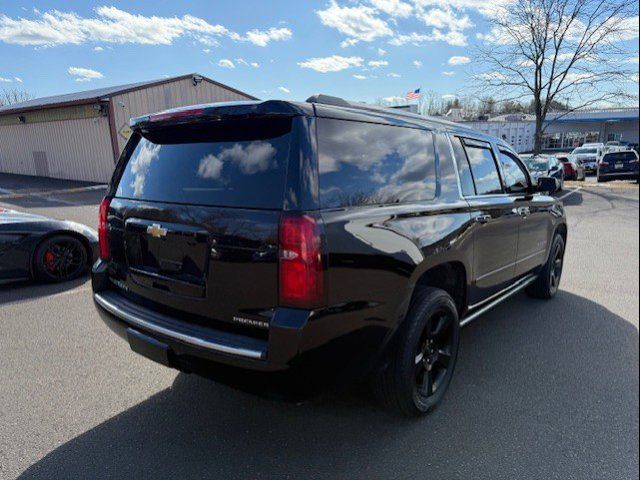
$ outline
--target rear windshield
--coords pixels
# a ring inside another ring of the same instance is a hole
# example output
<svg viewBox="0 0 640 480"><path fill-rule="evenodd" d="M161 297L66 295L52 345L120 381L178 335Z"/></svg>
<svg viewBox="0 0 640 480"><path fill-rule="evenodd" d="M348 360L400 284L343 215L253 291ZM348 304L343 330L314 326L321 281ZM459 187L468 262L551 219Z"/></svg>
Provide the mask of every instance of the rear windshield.
<svg viewBox="0 0 640 480"><path fill-rule="evenodd" d="M131 153L121 174L116 193L117 197L139 200L216 206L266 208L282 208L282 203L290 139L291 119L271 119L233 121L184 126L175 126L158 128L134 135L126 149Z"/></svg>
<svg viewBox="0 0 640 480"><path fill-rule="evenodd" d="M598 152L596 148L578 148L573 151L574 154L590 154L594 155Z"/></svg>
<svg viewBox="0 0 640 480"><path fill-rule="evenodd" d="M627 161L636 160L636 156L635 152L629 151L624 152L618 152L606 154L604 158L609 161Z"/></svg>

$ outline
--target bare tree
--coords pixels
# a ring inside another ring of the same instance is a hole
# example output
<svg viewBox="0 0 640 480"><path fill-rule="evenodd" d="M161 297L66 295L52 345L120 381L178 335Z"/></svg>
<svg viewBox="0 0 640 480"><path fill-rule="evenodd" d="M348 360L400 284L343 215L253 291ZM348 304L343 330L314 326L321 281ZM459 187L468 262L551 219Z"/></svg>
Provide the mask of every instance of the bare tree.
<svg viewBox="0 0 640 480"><path fill-rule="evenodd" d="M13 89L4 89L0 90L0 106L11 105L29 100L35 98L31 94L25 91L15 88Z"/></svg>
<svg viewBox="0 0 640 480"><path fill-rule="evenodd" d="M550 122L546 122L547 115L557 104L567 104L571 100L573 110L619 100L624 97L637 97L637 68L633 68L630 57L637 46L631 48L629 41L637 37L637 0L516 0L500 6L490 21L493 27L477 51L475 79L484 95L491 94L520 102L531 99L536 118L535 153L541 152L543 135ZM632 94L630 87L635 82Z"/></svg>

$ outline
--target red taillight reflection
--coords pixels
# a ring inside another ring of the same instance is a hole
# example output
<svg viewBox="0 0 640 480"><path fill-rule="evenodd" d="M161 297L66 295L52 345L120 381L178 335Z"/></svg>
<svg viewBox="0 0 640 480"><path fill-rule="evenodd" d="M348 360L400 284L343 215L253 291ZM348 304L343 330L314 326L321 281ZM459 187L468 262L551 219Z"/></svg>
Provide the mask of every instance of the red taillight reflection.
<svg viewBox="0 0 640 480"><path fill-rule="evenodd" d="M300 308L312 308L320 306L324 297L324 280L323 276L321 228L312 216L297 214L284 214L280 222L279 235L279 296L281 305Z"/></svg>
<svg viewBox="0 0 640 480"><path fill-rule="evenodd" d="M111 199L109 197L105 197L100 204L99 209L98 237L99 239L99 251L101 259L106 260L110 258L110 251L108 233L108 223L107 218Z"/></svg>
<svg viewBox="0 0 640 480"><path fill-rule="evenodd" d="M152 115L149 116L149 122L156 122L166 120L192 116L199 116L204 113L204 109L190 109L186 110L182 110L174 112L161 113Z"/></svg>

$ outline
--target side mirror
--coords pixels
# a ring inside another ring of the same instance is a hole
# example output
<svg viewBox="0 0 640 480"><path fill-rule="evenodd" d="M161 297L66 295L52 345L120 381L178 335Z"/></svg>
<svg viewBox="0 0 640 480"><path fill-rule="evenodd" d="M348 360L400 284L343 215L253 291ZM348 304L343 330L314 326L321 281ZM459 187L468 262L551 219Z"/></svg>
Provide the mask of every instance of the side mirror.
<svg viewBox="0 0 640 480"><path fill-rule="evenodd" d="M539 177L537 183L538 191L550 194L556 192L557 188L557 183L555 178L551 177Z"/></svg>

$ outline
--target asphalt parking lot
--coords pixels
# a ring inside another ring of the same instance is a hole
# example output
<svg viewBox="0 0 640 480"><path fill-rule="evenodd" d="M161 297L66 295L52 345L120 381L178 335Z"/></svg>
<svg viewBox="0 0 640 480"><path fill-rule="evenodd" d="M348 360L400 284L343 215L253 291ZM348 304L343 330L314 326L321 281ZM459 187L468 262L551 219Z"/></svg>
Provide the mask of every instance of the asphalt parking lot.
<svg viewBox="0 0 640 480"><path fill-rule="evenodd" d="M428 418L406 421L383 410L361 390L334 393L300 404L259 398L157 365L135 354L102 324L93 308L88 278L65 285L11 285L0 289L0 478L274 478L483 478L638 479L638 412L639 208L638 185L621 182L599 186L590 180L564 198L571 229L561 293L551 302L535 301L521 293L464 329L457 372L444 404ZM24 192L20 196L0 178L0 205L95 225L101 188L65 193Z"/></svg>

